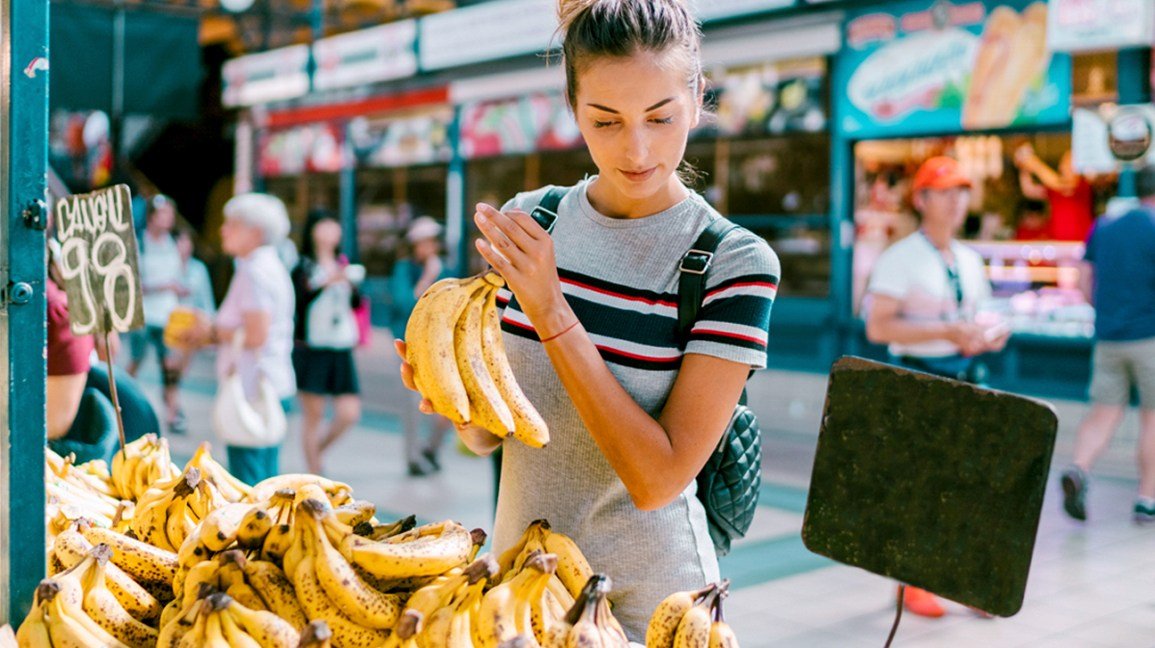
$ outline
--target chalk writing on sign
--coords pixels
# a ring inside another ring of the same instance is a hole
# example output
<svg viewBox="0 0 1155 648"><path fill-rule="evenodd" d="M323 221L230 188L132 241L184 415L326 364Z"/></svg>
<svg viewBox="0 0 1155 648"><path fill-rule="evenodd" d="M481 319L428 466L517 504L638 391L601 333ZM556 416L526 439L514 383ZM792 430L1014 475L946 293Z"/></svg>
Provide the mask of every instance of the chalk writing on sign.
<svg viewBox="0 0 1155 648"><path fill-rule="evenodd" d="M106 317L114 331L126 332L143 326L142 294L137 267L137 246L131 210L131 197L127 185L118 185L95 192L75 195L58 201L55 210L55 224L61 248L59 263L68 297L71 329L74 334L83 335L101 331Z"/></svg>

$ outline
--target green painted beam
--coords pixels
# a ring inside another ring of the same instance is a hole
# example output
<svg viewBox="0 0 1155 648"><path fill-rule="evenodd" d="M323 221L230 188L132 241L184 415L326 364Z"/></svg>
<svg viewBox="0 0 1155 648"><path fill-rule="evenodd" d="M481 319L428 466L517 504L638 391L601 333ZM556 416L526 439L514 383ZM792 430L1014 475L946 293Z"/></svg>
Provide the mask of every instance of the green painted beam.
<svg viewBox="0 0 1155 648"><path fill-rule="evenodd" d="M0 474L7 481L0 490L0 544L6 555L0 555L0 572L7 597L0 611L4 621L20 622L30 608L34 590L45 571L44 545L45 345L45 302L44 297L45 245L43 232L25 227L23 213L28 204L45 196L47 153L48 27L48 0L0 0L7 8L8 23L1 26L10 39L11 69L6 71L8 80L7 131L0 135L5 140L3 172L7 174L3 229L0 233L4 262L8 269L6 292L11 302L0 316L0 381L4 397L0 435L7 435L0 454Z"/></svg>

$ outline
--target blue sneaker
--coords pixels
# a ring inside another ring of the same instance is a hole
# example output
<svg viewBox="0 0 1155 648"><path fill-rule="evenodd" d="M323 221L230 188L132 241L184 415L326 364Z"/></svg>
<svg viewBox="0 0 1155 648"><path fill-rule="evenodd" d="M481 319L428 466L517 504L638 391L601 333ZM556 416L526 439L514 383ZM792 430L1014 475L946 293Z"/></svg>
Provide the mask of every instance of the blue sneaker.
<svg viewBox="0 0 1155 648"><path fill-rule="evenodd" d="M1086 521L1085 495L1087 488L1087 474L1077 466L1072 465L1063 471L1060 481L1063 492L1063 510L1072 518L1079 521Z"/></svg>

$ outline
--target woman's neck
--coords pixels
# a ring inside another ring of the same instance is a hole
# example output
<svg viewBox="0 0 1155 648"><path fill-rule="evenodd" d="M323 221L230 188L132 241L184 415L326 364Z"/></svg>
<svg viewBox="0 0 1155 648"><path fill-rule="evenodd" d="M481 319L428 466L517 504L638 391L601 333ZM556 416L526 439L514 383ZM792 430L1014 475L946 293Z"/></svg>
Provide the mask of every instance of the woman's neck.
<svg viewBox="0 0 1155 648"><path fill-rule="evenodd" d="M686 199L689 195L689 191L676 176L671 176L669 183L652 195L639 199L633 199L619 195L613 195L613 190L609 183L596 178L590 184L587 190L587 196L592 206L601 214L610 218L629 219L643 218L666 210Z"/></svg>

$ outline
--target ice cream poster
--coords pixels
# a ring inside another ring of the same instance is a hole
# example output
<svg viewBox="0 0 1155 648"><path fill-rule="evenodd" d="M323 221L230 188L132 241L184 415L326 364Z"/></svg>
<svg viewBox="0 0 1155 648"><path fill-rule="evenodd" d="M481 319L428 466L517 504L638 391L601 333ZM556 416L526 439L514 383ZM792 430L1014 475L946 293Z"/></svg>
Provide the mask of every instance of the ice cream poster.
<svg viewBox="0 0 1155 648"><path fill-rule="evenodd" d="M920 0L897 4L882 10L853 12L847 19L844 45L836 71L841 89L837 125L846 136L858 138L984 130L1064 124L1070 120L1071 62L1068 55L1047 50L1047 4L1044 0L999 2L960 2Z"/></svg>

